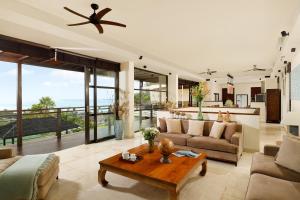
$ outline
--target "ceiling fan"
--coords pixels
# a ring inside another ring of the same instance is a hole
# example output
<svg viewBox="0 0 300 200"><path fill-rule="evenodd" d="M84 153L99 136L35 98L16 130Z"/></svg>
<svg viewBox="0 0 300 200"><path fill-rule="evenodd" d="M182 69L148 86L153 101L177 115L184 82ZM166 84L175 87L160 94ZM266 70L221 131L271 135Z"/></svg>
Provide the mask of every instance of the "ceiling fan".
<svg viewBox="0 0 300 200"><path fill-rule="evenodd" d="M212 71L209 69L207 69L207 71L199 73L200 75L203 74L211 75L217 72L218 71Z"/></svg>
<svg viewBox="0 0 300 200"><path fill-rule="evenodd" d="M96 13L96 9L97 11L99 7L97 4L91 4L91 7L94 11L91 15L90 17L85 16L68 8L69 7L64 7L64 9L74 14L83 18L89 20L84 22L72 24L68 24L68 26L76 26L88 24L90 23L94 25L98 30L100 34L103 34L104 31L102 25L111 25L115 26L126 27L126 26L127 25L116 22L104 20L101 19L108 13L112 10L110 8L106 8Z"/></svg>
<svg viewBox="0 0 300 200"><path fill-rule="evenodd" d="M257 71L266 71L266 69L261 68L257 68L257 65L253 65L253 68L249 70L244 71L244 72Z"/></svg>

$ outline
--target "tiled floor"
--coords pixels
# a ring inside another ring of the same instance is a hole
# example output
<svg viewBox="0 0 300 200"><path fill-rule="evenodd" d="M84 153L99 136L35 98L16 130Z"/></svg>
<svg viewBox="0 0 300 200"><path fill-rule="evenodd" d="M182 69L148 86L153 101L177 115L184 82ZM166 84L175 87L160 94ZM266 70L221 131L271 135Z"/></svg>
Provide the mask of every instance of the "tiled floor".
<svg viewBox="0 0 300 200"><path fill-rule="evenodd" d="M69 149L63 150L55 153L61 157L59 180L52 188L46 200L97 200L101 199L110 200L135 200L144 199L163 200L168 199L168 193L164 191L130 179L117 175L111 173L107 173L107 180L111 183L107 188L103 188L97 181L98 161L130 148L140 145L143 141L139 135L134 139L120 141L112 140L96 144L87 145L83 145ZM234 165L216 161L208 160L208 170L206 176L201 177L196 174L190 179L181 192L179 199L190 200L217 200L221 199L226 200L231 200L244 199L249 179L249 171L251 163L252 154L248 153L244 153L237 167ZM261 132L261 148L265 144L275 144L276 140L280 139L283 131L279 125L262 124Z"/></svg>

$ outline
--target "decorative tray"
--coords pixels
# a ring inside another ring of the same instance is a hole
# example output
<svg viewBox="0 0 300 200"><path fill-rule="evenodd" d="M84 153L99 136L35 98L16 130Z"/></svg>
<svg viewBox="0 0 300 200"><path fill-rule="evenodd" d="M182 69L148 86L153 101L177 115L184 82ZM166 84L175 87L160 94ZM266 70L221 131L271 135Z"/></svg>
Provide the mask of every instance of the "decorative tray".
<svg viewBox="0 0 300 200"><path fill-rule="evenodd" d="M139 155L137 155L136 158L136 160L134 161L128 159L127 161L127 159L123 159L121 155L119 159L119 160L125 162L133 164L138 162L143 159L143 157Z"/></svg>

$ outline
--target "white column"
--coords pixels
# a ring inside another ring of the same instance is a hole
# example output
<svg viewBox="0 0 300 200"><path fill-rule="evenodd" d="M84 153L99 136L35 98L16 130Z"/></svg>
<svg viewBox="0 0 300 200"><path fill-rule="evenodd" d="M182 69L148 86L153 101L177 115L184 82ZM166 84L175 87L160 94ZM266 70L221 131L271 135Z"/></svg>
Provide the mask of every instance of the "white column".
<svg viewBox="0 0 300 200"><path fill-rule="evenodd" d="M168 76L168 101L175 103L176 107L178 107L178 76L179 75L171 73L173 74L169 75Z"/></svg>
<svg viewBox="0 0 300 200"><path fill-rule="evenodd" d="M120 90L126 91L128 95L129 105L129 113L125 121L124 126L124 138L133 138L134 136L134 125L133 127L134 121L134 62L129 61L125 63L121 63L121 68L119 76L119 86Z"/></svg>

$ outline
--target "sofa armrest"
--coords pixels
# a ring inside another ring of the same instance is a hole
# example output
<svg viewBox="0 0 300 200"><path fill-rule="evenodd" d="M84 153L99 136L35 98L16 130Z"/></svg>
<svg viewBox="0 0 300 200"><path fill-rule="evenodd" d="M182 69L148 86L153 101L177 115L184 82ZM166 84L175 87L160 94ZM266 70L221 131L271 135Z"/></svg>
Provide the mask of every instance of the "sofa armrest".
<svg viewBox="0 0 300 200"><path fill-rule="evenodd" d="M231 140L231 144L233 144L239 146L243 143L242 138L242 133L238 132L237 132L233 134Z"/></svg>
<svg viewBox="0 0 300 200"><path fill-rule="evenodd" d="M11 148L0 148L0 159L4 159L11 158L14 156L13 153L13 149Z"/></svg>
<svg viewBox="0 0 300 200"><path fill-rule="evenodd" d="M278 152L280 147L279 146L271 145L265 145L264 148L264 155L272 156L275 157L277 153Z"/></svg>

